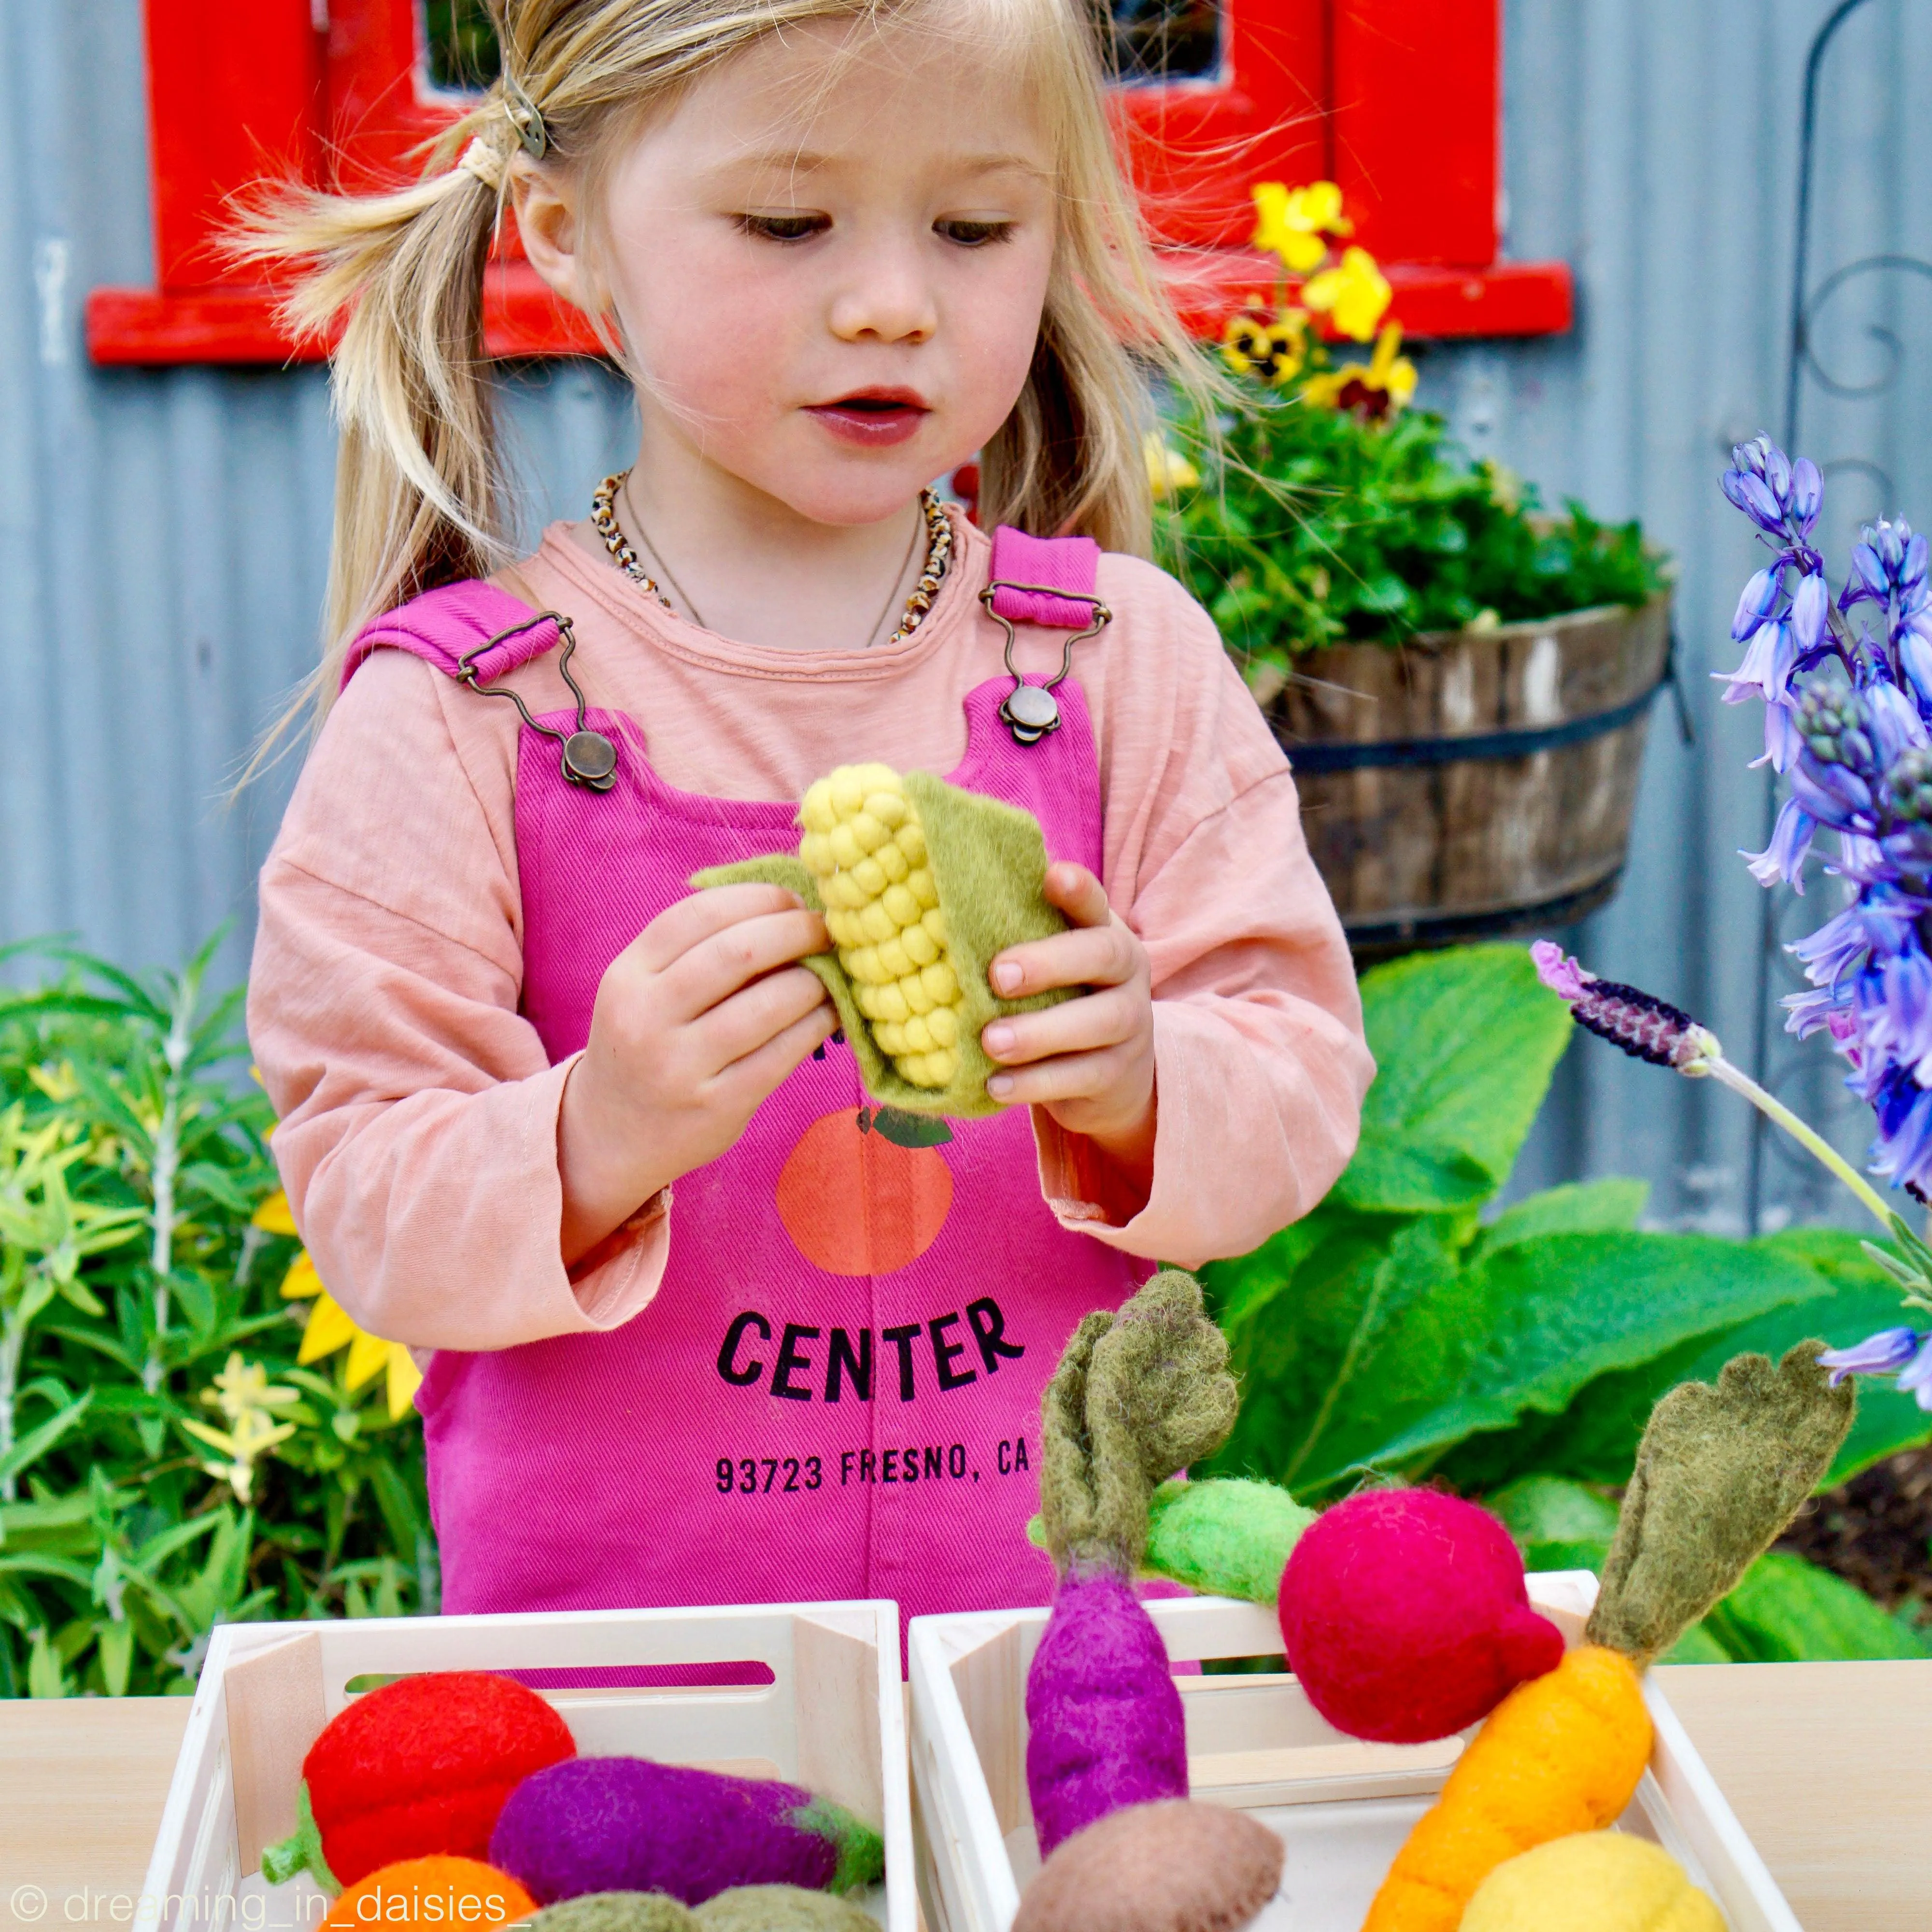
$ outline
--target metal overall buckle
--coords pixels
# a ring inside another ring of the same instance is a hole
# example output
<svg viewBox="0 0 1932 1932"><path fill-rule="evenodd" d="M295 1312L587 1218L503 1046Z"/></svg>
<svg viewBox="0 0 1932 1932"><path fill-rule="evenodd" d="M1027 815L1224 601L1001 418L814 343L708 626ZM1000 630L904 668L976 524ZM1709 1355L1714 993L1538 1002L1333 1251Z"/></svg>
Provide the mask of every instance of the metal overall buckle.
<svg viewBox="0 0 1932 1932"><path fill-rule="evenodd" d="M572 620L560 613L547 610L502 631L472 648L458 660L456 675L477 694L506 698L514 704L525 725L560 744L560 770L567 782L599 793L608 792L616 783L617 748L607 735L587 727L586 700L568 668L576 646ZM557 668L576 703L576 728L568 734L537 720L515 691L479 682L474 661L484 652L548 621L556 625L562 643Z"/></svg>
<svg viewBox="0 0 1932 1932"><path fill-rule="evenodd" d="M1059 727L1061 713L1053 691L1070 674L1073 646L1095 636L1111 621L1112 611L1096 595L1007 580L991 580L979 594L980 601L1005 631L1004 666L1014 680L1014 688L1003 702L998 715L1020 745L1031 745ZM1016 640L1013 622L994 607L994 594L1004 589L1090 605L1092 615L1088 628L1066 637L1060 672L1043 686L1028 683L1014 665L1013 656Z"/></svg>

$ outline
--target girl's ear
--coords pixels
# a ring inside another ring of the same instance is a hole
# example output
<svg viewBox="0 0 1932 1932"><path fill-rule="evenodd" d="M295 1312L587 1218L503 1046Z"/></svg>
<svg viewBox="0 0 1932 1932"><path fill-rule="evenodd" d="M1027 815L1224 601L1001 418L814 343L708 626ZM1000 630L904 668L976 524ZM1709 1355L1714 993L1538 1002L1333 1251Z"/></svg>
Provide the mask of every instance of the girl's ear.
<svg viewBox="0 0 1932 1932"><path fill-rule="evenodd" d="M544 167L520 152L510 157L510 195L526 258L546 284L560 297L594 317L606 307L603 290L587 250L588 229L578 202L578 182L568 173Z"/></svg>

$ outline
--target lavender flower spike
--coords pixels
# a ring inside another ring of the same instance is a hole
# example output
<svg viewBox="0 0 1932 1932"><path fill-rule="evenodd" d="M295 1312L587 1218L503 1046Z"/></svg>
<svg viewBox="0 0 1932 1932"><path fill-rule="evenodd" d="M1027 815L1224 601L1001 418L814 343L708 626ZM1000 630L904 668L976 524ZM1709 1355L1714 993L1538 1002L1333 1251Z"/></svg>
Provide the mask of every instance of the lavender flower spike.
<svg viewBox="0 0 1932 1932"><path fill-rule="evenodd" d="M1678 1008L1625 984L1598 979L1549 940L1538 940L1530 949L1540 980L1569 1003L1576 1022L1634 1057L1696 1078L1710 1072L1712 1062L1722 1059L1722 1048L1714 1036Z"/></svg>

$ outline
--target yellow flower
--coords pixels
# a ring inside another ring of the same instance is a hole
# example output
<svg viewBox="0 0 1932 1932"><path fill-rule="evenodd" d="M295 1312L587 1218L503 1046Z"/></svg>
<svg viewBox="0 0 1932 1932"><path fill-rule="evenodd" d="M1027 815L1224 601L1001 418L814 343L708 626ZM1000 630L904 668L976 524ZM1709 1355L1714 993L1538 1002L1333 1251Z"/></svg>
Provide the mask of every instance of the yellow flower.
<svg viewBox="0 0 1932 1932"><path fill-rule="evenodd" d="M1353 233L1352 224L1341 215L1341 193L1336 184L1323 180L1292 190L1280 182L1258 183L1250 190L1257 211L1257 226L1252 241L1256 248L1277 255L1289 273L1302 274L1316 267L1328 253L1328 236L1346 237Z"/></svg>
<svg viewBox="0 0 1932 1932"><path fill-rule="evenodd" d="M422 1378L406 1345L382 1339L362 1330L326 1291L306 1250L298 1253L284 1278L280 1291L283 1298L315 1300L298 1352L298 1363L304 1366L348 1346L346 1383L350 1390L359 1388L379 1372L386 1371L386 1398L390 1419L398 1420L408 1409Z"/></svg>
<svg viewBox="0 0 1932 1932"><path fill-rule="evenodd" d="M1274 313L1246 308L1231 317L1224 330L1222 354L1226 364L1236 374L1254 374L1279 387L1289 381L1304 367L1306 355L1306 316L1298 308Z"/></svg>
<svg viewBox="0 0 1932 1932"><path fill-rule="evenodd" d="M1402 333L1400 325L1390 322L1382 331L1369 364L1348 363L1309 380L1300 392L1304 400L1316 406L1358 410L1372 419L1388 416L1406 406L1414 394L1418 376L1412 362L1398 354Z"/></svg>
<svg viewBox="0 0 1932 1932"><path fill-rule="evenodd" d="M1198 488L1200 480L1198 472L1185 455L1168 446L1157 433L1150 431L1144 439L1144 450L1152 494L1156 500L1165 500L1180 492Z"/></svg>
<svg viewBox="0 0 1932 1932"><path fill-rule="evenodd" d="M298 1234L285 1191L279 1189L263 1200L251 1218L251 1226L271 1234L296 1237Z"/></svg>
<svg viewBox="0 0 1932 1932"><path fill-rule="evenodd" d="M238 1501L245 1505L250 1502L256 1463L277 1444L295 1433L293 1424L275 1422L272 1412L298 1400L297 1390L268 1382L266 1369L260 1363L248 1363L236 1351L201 1397L202 1402L220 1408L230 1426L224 1431L194 1420L184 1420L182 1426L198 1440L217 1450L226 1460L203 1462L204 1472L228 1482Z"/></svg>
<svg viewBox="0 0 1932 1932"><path fill-rule="evenodd" d="M1393 298L1393 290L1370 254L1357 246L1346 250L1340 265L1311 278L1302 291L1302 301L1310 310L1331 315L1337 329L1353 340L1366 343L1372 338Z"/></svg>

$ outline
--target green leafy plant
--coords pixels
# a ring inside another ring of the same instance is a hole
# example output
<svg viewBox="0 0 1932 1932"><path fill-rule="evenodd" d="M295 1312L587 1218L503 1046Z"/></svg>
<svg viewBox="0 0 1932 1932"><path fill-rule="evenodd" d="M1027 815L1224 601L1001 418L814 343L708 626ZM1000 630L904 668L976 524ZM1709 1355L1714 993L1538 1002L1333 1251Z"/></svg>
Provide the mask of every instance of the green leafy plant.
<svg viewBox="0 0 1932 1932"><path fill-rule="evenodd" d="M1209 1264L1202 1279L1243 1383L1241 1417L1214 1472L1264 1476L1319 1504L1375 1479L1438 1480L1466 1494L1508 1501L1505 1517L1549 1568L1558 1546L1598 1562L1615 1512L1606 1492L1628 1479L1645 1420L1660 1395L1685 1378L1708 1379L1740 1349L1772 1353L1894 1306L1897 1290L1852 1234L1810 1228L1747 1242L1639 1229L1646 1190L1628 1179L1560 1186L1494 1210L1573 1028L1565 1004L1540 985L1526 951L1493 945L1414 956L1371 970L1361 982L1369 1040L1378 1064L1356 1156L1322 1205L1247 1257ZM1774 1624L1763 1599L1787 1597L1790 1630L1823 1628L1799 1615L1790 1564L1799 1564L1813 1599L1839 1602L1844 1630L1886 1629L1888 1642L1923 1641L1852 1589L1862 1612L1845 1609L1836 1578L1776 1552L1747 1578L1758 1608L1710 1618L1690 1642L1738 1654ZM1901 1448L1932 1439L1932 1419L1893 1388L1866 1387L1855 1429L1826 1480L1833 1486Z"/></svg>
<svg viewBox="0 0 1932 1932"><path fill-rule="evenodd" d="M138 976L70 951L41 946L59 976L38 990L0 998L0 1695L190 1690L210 1630L220 1622L430 1608L438 1593L415 1415L392 1419L377 1388L350 1388L346 1360L329 1373L299 1360L307 1310L281 1292L298 1250L293 1238L254 1225L278 1186L266 1146L272 1114L244 1070L238 991L210 1000L204 987L214 941L182 974Z"/></svg>
<svg viewBox="0 0 1932 1932"><path fill-rule="evenodd" d="M1400 644L1416 634L1539 617L1604 604L1641 605L1668 581L1664 559L1646 545L1636 523L1605 526L1574 501L1560 520L1538 515L1536 492L1497 464L1462 459L1439 416L1413 410L1378 420L1246 382L1244 408L1214 423L1184 416L1169 428L1173 449L1196 482L1168 487L1157 519L1162 557L1209 610L1231 650L1246 662L1251 678L1310 651L1353 640Z"/></svg>

